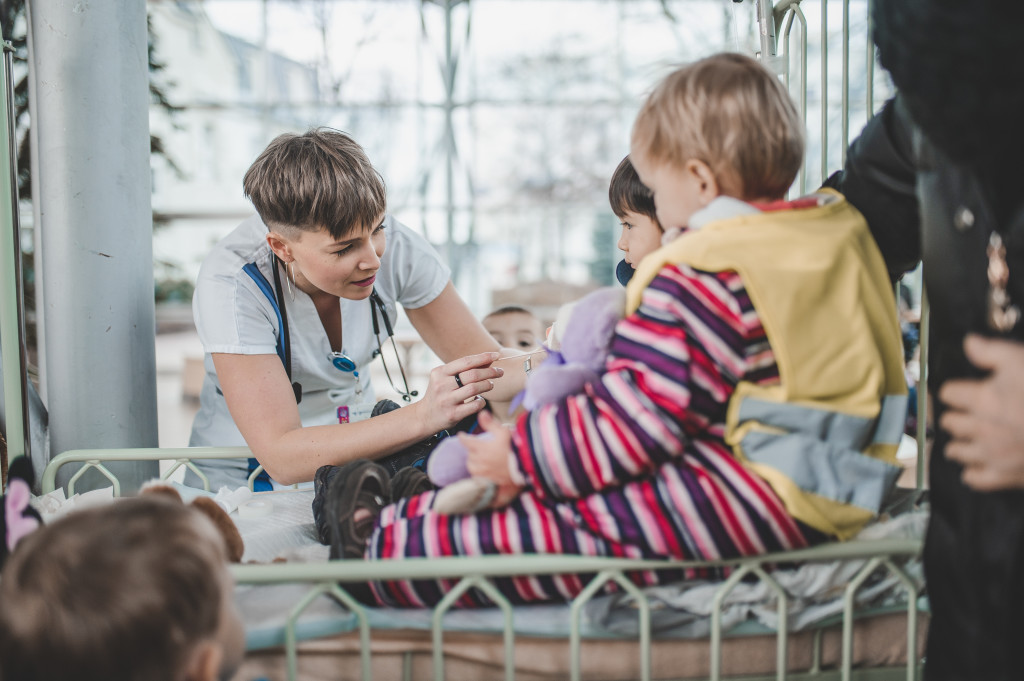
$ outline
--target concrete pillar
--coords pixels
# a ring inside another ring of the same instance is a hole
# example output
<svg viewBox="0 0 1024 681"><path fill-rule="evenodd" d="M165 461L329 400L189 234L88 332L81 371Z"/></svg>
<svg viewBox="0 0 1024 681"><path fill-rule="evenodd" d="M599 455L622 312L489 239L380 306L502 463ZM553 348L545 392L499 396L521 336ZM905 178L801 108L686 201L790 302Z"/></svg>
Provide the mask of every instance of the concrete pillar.
<svg viewBox="0 0 1024 681"><path fill-rule="evenodd" d="M38 138L36 200L40 218L40 270L44 296L46 389L52 455L71 449L157 447L154 284L153 275L146 0L87 2L79 0L29 0L29 33L34 102L32 123ZM156 462L111 465L127 491L156 474ZM75 485L78 490L110 484L92 470ZM69 472L57 478L65 483Z"/></svg>

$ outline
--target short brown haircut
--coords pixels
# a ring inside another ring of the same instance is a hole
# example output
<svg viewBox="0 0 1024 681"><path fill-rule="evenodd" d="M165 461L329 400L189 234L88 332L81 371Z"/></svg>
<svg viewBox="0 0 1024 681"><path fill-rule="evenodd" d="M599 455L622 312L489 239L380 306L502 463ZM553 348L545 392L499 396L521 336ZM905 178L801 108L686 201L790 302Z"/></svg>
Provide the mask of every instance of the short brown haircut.
<svg viewBox="0 0 1024 681"><path fill-rule="evenodd" d="M632 131L631 154L653 163L667 163L680 168L690 159L705 162L714 174L723 193L745 200L781 198L790 187L803 162L804 150L803 125L794 103L780 80L754 59L736 53L721 53L676 70L659 83L641 108Z"/></svg>
<svg viewBox="0 0 1024 681"><path fill-rule="evenodd" d="M622 218L627 211L648 217L661 227L657 219L655 203L651 191L641 181L627 154L620 162L613 173L609 187L609 199L612 211L617 217Z"/></svg>
<svg viewBox="0 0 1024 681"><path fill-rule="evenodd" d="M41 681L51 679L74 679L80 681L108 681L133 680L172 681L181 678L195 645L216 635L226 594L221 576L226 559L223 541L208 518L178 502L152 496L119 500L109 505L73 512L26 537L11 555L0 578L0 678L12 681Z"/></svg>
<svg viewBox="0 0 1024 681"><path fill-rule="evenodd" d="M244 192L268 227L309 231L326 230L336 241L347 237L357 230L373 229L386 211L386 189L382 178L372 165L361 146L345 133L322 127L312 129L301 135L286 133L275 138L253 163L246 173L243 181Z"/></svg>

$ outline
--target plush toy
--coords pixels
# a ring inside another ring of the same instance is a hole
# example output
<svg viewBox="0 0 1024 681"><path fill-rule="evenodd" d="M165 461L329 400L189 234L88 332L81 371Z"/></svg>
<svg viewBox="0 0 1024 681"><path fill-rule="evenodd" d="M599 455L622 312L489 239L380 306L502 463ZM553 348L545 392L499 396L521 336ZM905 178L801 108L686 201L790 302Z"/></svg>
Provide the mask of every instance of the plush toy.
<svg viewBox="0 0 1024 681"><path fill-rule="evenodd" d="M227 513L219 504L210 497L198 496L189 505L209 518L220 532L225 541L230 562L239 563L244 553L244 542L236 526ZM159 495L184 503L180 494L172 487L165 484L152 483L144 485L140 491L140 495L147 494Z"/></svg>
<svg viewBox="0 0 1024 681"><path fill-rule="evenodd" d="M605 287L591 292L575 303L565 306L560 310L547 343L548 357L529 377L524 390L522 404L529 411L583 391L584 385L597 381L603 372L615 326L623 318L625 303L625 291L619 288Z"/></svg>
<svg viewBox="0 0 1024 681"><path fill-rule="evenodd" d="M19 541L43 524L41 516L30 504L31 488L34 481L34 473L31 461L27 456L17 456L9 465L7 491L0 499L0 527L3 531L0 543L0 568Z"/></svg>
<svg viewBox="0 0 1024 681"><path fill-rule="evenodd" d="M621 288L605 287L591 292L575 303L562 307L545 343L548 353L547 359L530 373L520 403L529 411L583 391L584 385L597 381L603 372L615 326L624 317L625 293ZM467 450L457 438L450 437L440 442L428 461L427 472L432 482L440 488L433 507L436 512L449 514L473 512L489 506L497 489L492 481L470 477L466 467ZM485 433L476 437L491 437Z"/></svg>

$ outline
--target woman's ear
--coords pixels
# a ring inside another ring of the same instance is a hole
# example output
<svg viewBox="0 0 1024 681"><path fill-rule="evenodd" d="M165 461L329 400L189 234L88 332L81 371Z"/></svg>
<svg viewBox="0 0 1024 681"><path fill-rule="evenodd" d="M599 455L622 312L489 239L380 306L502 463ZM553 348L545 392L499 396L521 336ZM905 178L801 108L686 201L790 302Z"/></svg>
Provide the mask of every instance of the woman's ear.
<svg viewBox="0 0 1024 681"><path fill-rule="evenodd" d="M292 262L295 258L291 255L289 242L283 236L276 232L270 230L266 237L267 243L276 256L286 263Z"/></svg>
<svg viewBox="0 0 1024 681"><path fill-rule="evenodd" d="M694 183L698 191L698 197L702 205L707 205L721 194L721 189L714 173L706 163L700 160L695 159L691 159L686 162L685 167L686 174Z"/></svg>

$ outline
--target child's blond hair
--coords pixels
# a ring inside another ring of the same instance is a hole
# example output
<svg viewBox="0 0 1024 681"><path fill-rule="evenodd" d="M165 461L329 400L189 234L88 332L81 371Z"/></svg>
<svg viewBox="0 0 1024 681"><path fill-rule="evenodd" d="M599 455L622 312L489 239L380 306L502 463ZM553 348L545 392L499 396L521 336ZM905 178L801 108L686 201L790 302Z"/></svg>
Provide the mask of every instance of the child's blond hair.
<svg viewBox="0 0 1024 681"><path fill-rule="evenodd" d="M781 198L791 185L803 161L804 149L803 124L792 100L782 83L758 62L740 54L722 52L676 70L659 83L641 108L633 127L631 154L650 163L665 163L681 168L688 160L698 160L707 164L715 176L722 193L746 200Z"/></svg>

